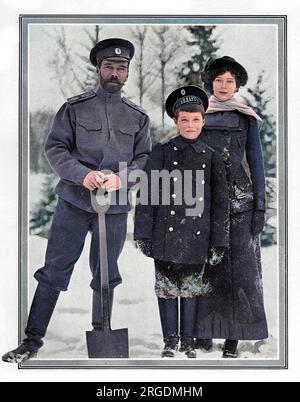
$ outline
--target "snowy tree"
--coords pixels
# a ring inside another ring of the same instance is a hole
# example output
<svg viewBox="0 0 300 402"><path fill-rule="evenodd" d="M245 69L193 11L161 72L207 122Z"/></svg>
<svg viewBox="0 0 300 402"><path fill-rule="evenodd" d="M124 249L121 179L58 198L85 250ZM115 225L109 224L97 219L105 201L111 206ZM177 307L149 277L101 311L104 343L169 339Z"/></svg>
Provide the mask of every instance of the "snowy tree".
<svg viewBox="0 0 300 402"><path fill-rule="evenodd" d="M54 189L57 178L53 172L44 154L44 144L51 127L52 121L55 113L51 111L35 111L30 114L30 167L31 173L37 173L42 174L46 173L43 178L43 182L40 191L41 197L35 204L31 212L30 227L31 234L36 234L47 238L52 216L54 212L56 204L56 196Z"/></svg>
<svg viewBox="0 0 300 402"><path fill-rule="evenodd" d="M268 95L268 90L264 84L265 80L264 78L265 72L261 71L258 76L255 86L247 90L251 98L248 102L255 110L262 119L263 123L260 130L260 135L263 151L264 162L266 178L266 198L267 204L266 219L266 223L264 231L261 237L262 245L266 246L271 245L276 243L276 227L270 223L276 214L276 195L277 191L276 186L276 124L273 116L268 110L268 103L272 100Z"/></svg>
<svg viewBox="0 0 300 402"><path fill-rule="evenodd" d="M156 46L156 51L158 55L157 59L159 62L159 70L158 75L161 81L161 97L160 97L162 112L162 117L163 127L152 127L152 133L154 142L162 142L166 141L175 135L177 131L174 127L170 129L165 129L164 124L164 103L167 90L173 85L173 89L181 85L197 85L202 86L201 81L200 72L204 67L207 61L210 57L214 57L218 49L217 41L214 37L215 26L187 26L178 31L166 30L164 26L155 32L160 42L154 42ZM177 51L180 48L180 57ZM172 45L167 46L168 42Z"/></svg>
<svg viewBox="0 0 300 402"><path fill-rule="evenodd" d="M41 187L41 197L38 203L35 207L31 214L30 223L30 233L36 235L42 236L47 238L48 236L53 214L57 203L57 197L54 188L57 179L56 175L54 173L46 175Z"/></svg>
<svg viewBox="0 0 300 402"><path fill-rule="evenodd" d="M154 34L153 39L153 43L154 57L152 65L153 70L156 71L156 75L159 79L160 91L160 97L156 91L155 96L156 101L160 104L161 110L161 118L163 131L165 124L164 105L167 93L176 78L174 72L175 64L180 62L178 58L179 54L183 52L179 44L182 40L182 35L183 27L174 29L174 27L166 26L156 26L152 28Z"/></svg>
<svg viewBox="0 0 300 402"><path fill-rule="evenodd" d="M263 123L260 132L261 140L264 152L264 162L266 174L267 177L276 177L276 125L273 117L268 111L268 104L271 100L267 93L267 89L264 85L264 76L265 72L263 70L259 75L255 87L252 89L248 89L248 93L251 95L251 99L250 103L262 119Z"/></svg>
<svg viewBox="0 0 300 402"><path fill-rule="evenodd" d="M51 173L52 171L45 157L44 152L44 143L50 129L52 121L54 116L54 112L47 110L49 111L36 111L30 113L30 168L31 172L36 173Z"/></svg>
<svg viewBox="0 0 300 402"><path fill-rule="evenodd" d="M102 29L99 25L88 27L86 27L81 30L86 34L84 39L76 41L70 41L66 33L64 26L62 26L57 34L52 37L56 45L56 55L50 61L50 65L54 71L54 78L58 80L59 87L64 98L68 98L69 96L92 89L96 86L98 80L95 68L90 62L89 57L90 50L96 43L100 41L100 33Z"/></svg>
<svg viewBox="0 0 300 402"><path fill-rule="evenodd" d="M149 26L140 26L138 25L131 30L135 44L135 56L133 62L134 66L137 71L137 85L136 85L139 95L139 105L143 107L144 98L147 92L156 79L156 75L153 71L152 66L152 60L149 43L150 40L149 35Z"/></svg>
<svg viewBox="0 0 300 402"><path fill-rule="evenodd" d="M179 77L182 84L191 85L195 85L202 86L202 83L200 73L204 68L205 65L210 57L215 57L219 47L218 46L217 40L214 36L215 26L188 26L187 29L192 35L190 39L187 40L187 46L192 46L195 50L194 55L187 61L183 65L179 73Z"/></svg>

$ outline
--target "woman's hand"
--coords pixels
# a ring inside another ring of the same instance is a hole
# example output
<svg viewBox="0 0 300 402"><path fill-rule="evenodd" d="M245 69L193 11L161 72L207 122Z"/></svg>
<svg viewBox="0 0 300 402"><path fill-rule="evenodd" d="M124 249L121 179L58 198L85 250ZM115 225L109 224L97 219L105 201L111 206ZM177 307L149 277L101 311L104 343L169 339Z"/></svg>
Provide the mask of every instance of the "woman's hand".
<svg viewBox="0 0 300 402"><path fill-rule="evenodd" d="M253 213L251 225L251 231L253 236L260 234L263 230L265 223L265 212L260 210L255 210Z"/></svg>

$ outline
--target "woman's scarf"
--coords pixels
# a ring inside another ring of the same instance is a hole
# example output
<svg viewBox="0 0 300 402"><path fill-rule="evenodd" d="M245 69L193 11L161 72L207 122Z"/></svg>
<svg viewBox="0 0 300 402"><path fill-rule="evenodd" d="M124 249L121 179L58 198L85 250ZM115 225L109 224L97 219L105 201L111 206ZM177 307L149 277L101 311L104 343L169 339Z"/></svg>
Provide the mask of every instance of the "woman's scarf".
<svg viewBox="0 0 300 402"><path fill-rule="evenodd" d="M239 101L234 97L230 99L225 101L221 101L216 97L213 94L209 99L209 105L207 110L206 113L212 113L224 111L231 111L236 110L242 113L251 116L253 116L256 120L259 128L261 126L262 122L262 120L252 108L243 103Z"/></svg>

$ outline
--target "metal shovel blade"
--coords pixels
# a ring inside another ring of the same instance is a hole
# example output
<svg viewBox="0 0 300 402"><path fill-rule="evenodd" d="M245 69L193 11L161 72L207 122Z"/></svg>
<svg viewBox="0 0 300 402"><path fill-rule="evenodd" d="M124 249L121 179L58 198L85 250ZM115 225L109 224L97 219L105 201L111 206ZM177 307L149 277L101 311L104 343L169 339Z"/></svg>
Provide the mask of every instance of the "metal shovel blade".
<svg viewBox="0 0 300 402"><path fill-rule="evenodd" d="M100 330L86 331L87 346L89 358L129 358L128 339L128 328L112 330Z"/></svg>

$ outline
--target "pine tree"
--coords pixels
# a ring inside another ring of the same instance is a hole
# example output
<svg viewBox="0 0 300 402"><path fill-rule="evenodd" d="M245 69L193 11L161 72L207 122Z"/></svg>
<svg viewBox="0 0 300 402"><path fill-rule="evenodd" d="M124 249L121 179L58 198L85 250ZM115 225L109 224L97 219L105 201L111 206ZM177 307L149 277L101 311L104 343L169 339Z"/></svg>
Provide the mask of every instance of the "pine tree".
<svg viewBox="0 0 300 402"><path fill-rule="evenodd" d="M54 173L46 175L41 187L41 197L38 203L35 208L32 212L30 222L30 233L36 235L42 236L47 238L52 220L52 218L57 202L57 198L56 194L54 190L54 185L57 180L56 175Z"/></svg>
<svg viewBox="0 0 300 402"><path fill-rule="evenodd" d="M44 173L48 174L53 172L52 171L46 158L44 154L44 144L47 136L50 130L52 122L54 117L54 113L50 110L38 110L30 113L30 169L31 173Z"/></svg>
<svg viewBox="0 0 300 402"><path fill-rule="evenodd" d="M268 113L267 106L271 99L266 95L267 89L263 86L264 80L264 70L259 75L255 87L252 89L248 89L248 93L250 94L252 98L250 104L256 111L262 119L263 123L260 132L261 140L263 149L264 163L266 175L268 177L276 177L276 125L273 116Z"/></svg>
<svg viewBox="0 0 300 402"><path fill-rule="evenodd" d="M205 65L210 57L216 57L216 53L218 49L217 39L213 36L216 26L190 26L186 28L191 33L193 38L188 41L187 45L196 47L196 52L193 57L183 64L181 71L179 73L179 77L182 83L183 84L203 86L201 79L200 73L204 68Z"/></svg>
<svg viewBox="0 0 300 402"><path fill-rule="evenodd" d="M186 61L174 68L174 74L177 74L177 86L184 85L197 85L201 87L203 86L200 73L204 68L205 65L210 57L216 57L216 53L219 49L216 38L214 36L215 26L186 26L185 29L190 33L185 41L186 45L194 49L194 54ZM162 127L152 127L151 132L154 142L164 142L175 135L176 130L172 129L166 130Z"/></svg>
<svg viewBox="0 0 300 402"><path fill-rule="evenodd" d="M251 96L249 103L255 110L262 119L263 123L260 130L260 135L263 151L266 181L266 199L267 205L266 218L267 220L264 231L261 237L261 242L263 246L268 246L276 243L276 228L271 224L271 220L276 214L276 124L273 115L268 112L268 104L271 99L267 95L267 89L264 84L265 80L264 76L265 72L263 70L259 73L257 81L253 89L248 89L248 92Z"/></svg>

